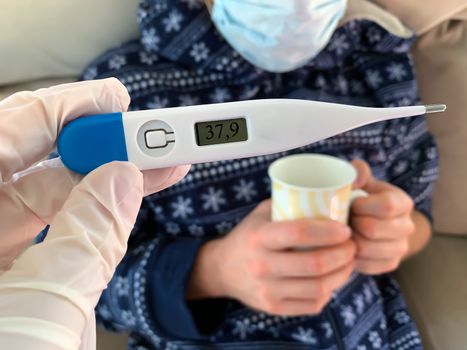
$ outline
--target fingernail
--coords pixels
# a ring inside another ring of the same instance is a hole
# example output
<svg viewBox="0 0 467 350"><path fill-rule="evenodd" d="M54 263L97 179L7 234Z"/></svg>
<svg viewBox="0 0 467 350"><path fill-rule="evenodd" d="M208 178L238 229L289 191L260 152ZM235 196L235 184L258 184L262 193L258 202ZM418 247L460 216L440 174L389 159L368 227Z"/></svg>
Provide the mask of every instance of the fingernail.
<svg viewBox="0 0 467 350"><path fill-rule="evenodd" d="M345 236L350 237L352 232L350 227L346 225L342 225L342 231Z"/></svg>
<svg viewBox="0 0 467 350"><path fill-rule="evenodd" d="M354 189L359 188L363 185L362 182L361 178L357 177L357 179L353 182L352 187Z"/></svg>

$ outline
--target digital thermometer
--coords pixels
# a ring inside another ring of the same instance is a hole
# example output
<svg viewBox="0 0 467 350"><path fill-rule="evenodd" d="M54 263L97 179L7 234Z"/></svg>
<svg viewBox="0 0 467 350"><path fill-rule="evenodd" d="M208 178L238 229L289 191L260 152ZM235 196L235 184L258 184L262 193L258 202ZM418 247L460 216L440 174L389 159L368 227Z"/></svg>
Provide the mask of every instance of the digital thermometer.
<svg viewBox="0 0 467 350"><path fill-rule="evenodd" d="M256 100L128 112L96 115L78 118L64 127L58 138L58 151L64 164L73 171L84 174L89 172L101 165L113 161L131 161L141 170L256 156L279 152L303 146L364 125L380 121L445 111L446 105L438 105L385 108L370 108L303 100L285 99Z"/></svg>

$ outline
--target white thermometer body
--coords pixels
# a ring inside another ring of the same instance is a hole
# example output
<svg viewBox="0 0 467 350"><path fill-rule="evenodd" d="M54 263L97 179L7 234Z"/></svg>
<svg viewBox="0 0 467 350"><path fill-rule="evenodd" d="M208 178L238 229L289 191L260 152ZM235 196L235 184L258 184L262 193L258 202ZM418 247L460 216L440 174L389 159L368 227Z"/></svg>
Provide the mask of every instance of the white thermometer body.
<svg viewBox="0 0 467 350"><path fill-rule="evenodd" d="M268 99L150 110L89 116L74 120L63 129L58 140L58 151L65 165L76 172L86 173L105 163L115 160L130 161L142 170L255 156L279 152L303 146L367 124L390 119L420 115L427 113L444 111L446 107L442 105L387 108L370 108L303 100L283 99Z"/></svg>

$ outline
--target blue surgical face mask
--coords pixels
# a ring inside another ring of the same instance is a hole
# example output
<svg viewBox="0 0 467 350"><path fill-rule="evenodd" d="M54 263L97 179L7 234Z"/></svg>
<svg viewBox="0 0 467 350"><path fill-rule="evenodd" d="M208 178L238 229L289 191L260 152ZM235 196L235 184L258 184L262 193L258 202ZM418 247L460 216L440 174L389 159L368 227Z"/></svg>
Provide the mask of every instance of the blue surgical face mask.
<svg viewBox="0 0 467 350"><path fill-rule="evenodd" d="M215 0L212 12L212 19L218 29L233 48L251 63L265 70L275 72L283 72L295 69L303 65L321 51L330 39L345 11L346 5L346 0Z"/></svg>

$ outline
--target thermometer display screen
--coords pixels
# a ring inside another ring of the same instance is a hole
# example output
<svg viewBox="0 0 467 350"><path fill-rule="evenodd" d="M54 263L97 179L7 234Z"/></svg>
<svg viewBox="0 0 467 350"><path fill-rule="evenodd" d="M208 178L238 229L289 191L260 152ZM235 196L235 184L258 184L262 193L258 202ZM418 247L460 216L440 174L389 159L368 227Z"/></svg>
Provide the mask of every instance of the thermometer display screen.
<svg viewBox="0 0 467 350"><path fill-rule="evenodd" d="M200 146L220 144L235 142L239 142L248 140L248 132L245 118L239 118L237 119L221 120L196 123L195 125L197 140L197 144Z"/></svg>

